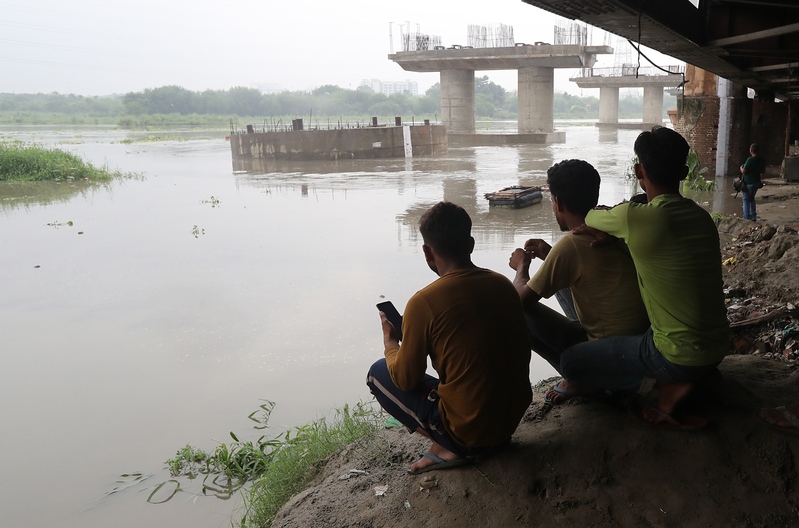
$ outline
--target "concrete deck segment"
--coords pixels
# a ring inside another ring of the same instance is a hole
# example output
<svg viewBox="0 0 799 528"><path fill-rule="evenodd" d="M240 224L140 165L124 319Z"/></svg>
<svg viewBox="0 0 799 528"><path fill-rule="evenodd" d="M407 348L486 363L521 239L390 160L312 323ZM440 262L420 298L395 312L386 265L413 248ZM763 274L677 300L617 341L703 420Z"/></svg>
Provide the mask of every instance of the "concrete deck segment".
<svg viewBox="0 0 799 528"><path fill-rule="evenodd" d="M436 72L448 69L471 70L504 70L528 67L575 68L590 68L596 61L596 54L613 54L613 48L608 46L552 45L541 44L537 45L519 45L512 47L490 48L468 48L399 52L388 55L389 60L394 61L406 71L421 72Z"/></svg>

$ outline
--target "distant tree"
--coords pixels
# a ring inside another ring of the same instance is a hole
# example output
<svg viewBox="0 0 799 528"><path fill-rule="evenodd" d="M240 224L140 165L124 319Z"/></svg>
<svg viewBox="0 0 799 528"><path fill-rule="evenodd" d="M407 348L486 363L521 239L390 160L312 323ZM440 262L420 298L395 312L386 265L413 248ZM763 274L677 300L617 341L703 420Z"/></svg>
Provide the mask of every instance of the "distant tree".
<svg viewBox="0 0 799 528"><path fill-rule="evenodd" d="M235 87L230 89L228 93L229 103L229 111L235 115L246 116L251 116L262 115L262 100L263 96L259 90L253 88L239 87Z"/></svg>

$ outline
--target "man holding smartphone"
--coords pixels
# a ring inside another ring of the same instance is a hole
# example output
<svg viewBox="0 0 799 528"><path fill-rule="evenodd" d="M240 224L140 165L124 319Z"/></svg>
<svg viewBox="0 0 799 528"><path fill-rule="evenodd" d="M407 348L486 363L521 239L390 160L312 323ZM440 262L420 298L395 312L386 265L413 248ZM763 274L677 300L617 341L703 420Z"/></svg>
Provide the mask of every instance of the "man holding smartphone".
<svg viewBox="0 0 799 528"><path fill-rule="evenodd" d="M427 264L440 278L415 294L408 302L402 321L402 343L385 313L380 311L386 357L376 362L368 373L367 384L381 406L411 431L432 439L431 447L409 469L412 474L461 465L487 455L508 442L532 400L532 392L529 377L530 350L521 302L513 285L504 275L475 266L470 259L475 244L471 234L471 219L464 209L450 202L440 202L424 214L418 225L424 242L422 247ZM426 375L428 356L439 377Z"/></svg>

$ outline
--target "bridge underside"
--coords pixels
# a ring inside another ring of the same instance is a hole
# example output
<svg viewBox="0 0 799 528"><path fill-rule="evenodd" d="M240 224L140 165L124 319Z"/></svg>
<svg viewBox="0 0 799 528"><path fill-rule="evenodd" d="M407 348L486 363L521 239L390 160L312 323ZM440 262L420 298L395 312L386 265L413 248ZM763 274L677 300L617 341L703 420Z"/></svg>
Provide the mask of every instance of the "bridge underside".
<svg viewBox="0 0 799 528"><path fill-rule="evenodd" d="M567 18L585 22L678 59L741 85L754 89L763 99L777 97L783 100L799 98L799 78L796 74L799 67L799 3L795 0L700 0L697 7L687 0L522 0L528 4Z"/></svg>

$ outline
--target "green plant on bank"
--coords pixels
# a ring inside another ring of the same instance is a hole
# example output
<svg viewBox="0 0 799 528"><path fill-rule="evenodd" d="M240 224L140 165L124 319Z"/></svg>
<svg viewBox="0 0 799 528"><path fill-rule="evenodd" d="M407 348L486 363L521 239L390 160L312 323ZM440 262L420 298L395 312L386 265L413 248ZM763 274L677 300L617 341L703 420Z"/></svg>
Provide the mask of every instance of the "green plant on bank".
<svg viewBox="0 0 799 528"><path fill-rule="evenodd" d="M61 150L19 142L0 142L0 181L11 182L88 180L89 181L107 181L120 173L110 171L106 168L97 168L73 154Z"/></svg>
<svg viewBox="0 0 799 528"><path fill-rule="evenodd" d="M715 189L715 180L706 180L703 175L708 170L707 167L702 167L700 157L697 151L690 149L686 162L688 169L688 174L682 186L694 191L710 191Z"/></svg>
<svg viewBox="0 0 799 528"><path fill-rule="evenodd" d="M245 497L245 510L239 524L243 527L268 527L279 509L290 497L304 489L323 466L326 459L335 452L360 439L374 435L384 424L385 416L370 403L361 402L352 407L347 405L335 411L335 416L329 421L324 417L302 426L291 429L274 437L262 436L255 441L243 441L231 431L232 443L222 443L211 453L187 445L177 451L176 455L165 463L173 478L157 485L148 496L148 503L164 503L180 492L187 492L180 485L180 478L194 479L204 474L201 494L227 499L248 483L253 484ZM275 403L267 401L248 417L257 423L256 429L265 429Z"/></svg>
<svg viewBox="0 0 799 528"><path fill-rule="evenodd" d="M694 149L690 149L686 162L688 169L688 173L686 178L683 183L683 187L695 191L710 191L715 189L715 181L711 180L707 180L702 176L708 171L707 167L702 167L699 154ZM637 156L633 156L626 167L624 175L627 180L636 179L634 167L639 162Z"/></svg>

